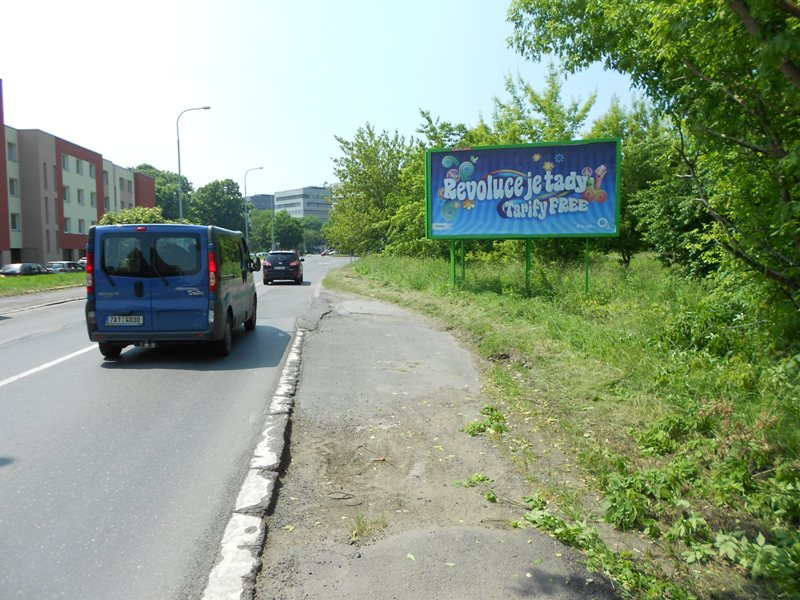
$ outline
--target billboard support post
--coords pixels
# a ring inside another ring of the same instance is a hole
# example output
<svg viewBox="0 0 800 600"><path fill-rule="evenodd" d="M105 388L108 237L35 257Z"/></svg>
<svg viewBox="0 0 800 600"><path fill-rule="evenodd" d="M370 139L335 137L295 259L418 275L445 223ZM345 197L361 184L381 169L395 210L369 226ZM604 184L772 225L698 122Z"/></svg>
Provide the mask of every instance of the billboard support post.
<svg viewBox="0 0 800 600"><path fill-rule="evenodd" d="M531 266L531 248L532 244L531 239L526 239L525 250L525 288L527 292L530 292Z"/></svg>
<svg viewBox="0 0 800 600"><path fill-rule="evenodd" d="M589 242L589 238L586 238L585 249L585 293L588 297L589 291L589 271L590 259Z"/></svg>
<svg viewBox="0 0 800 600"><path fill-rule="evenodd" d="M456 281L456 274L455 251L455 241L451 239L450 244L450 272L451 286L455 287Z"/></svg>
<svg viewBox="0 0 800 600"><path fill-rule="evenodd" d="M465 245L464 239L460 241L461 260L461 284L465 283L466 260Z"/></svg>

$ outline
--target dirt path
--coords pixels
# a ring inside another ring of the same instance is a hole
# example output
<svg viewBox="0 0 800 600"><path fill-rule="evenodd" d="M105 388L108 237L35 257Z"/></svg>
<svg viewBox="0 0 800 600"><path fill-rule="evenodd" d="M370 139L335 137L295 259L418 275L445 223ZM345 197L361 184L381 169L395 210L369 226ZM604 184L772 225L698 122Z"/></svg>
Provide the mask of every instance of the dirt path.
<svg viewBox="0 0 800 600"><path fill-rule="evenodd" d="M481 393L479 375L472 356L449 335L423 318L393 306L356 297L324 293L331 310L307 333L290 432L289 462L282 476L274 508L267 520L267 540L256 588L256 599L399 599L612 598L613 590L600 575L586 572L575 552L535 530L511 528L510 522L525 513L518 502L532 491L485 436L469 437L463 430L487 402ZM455 484L488 476L500 502L489 502L484 485L470 488Z"/></svg>

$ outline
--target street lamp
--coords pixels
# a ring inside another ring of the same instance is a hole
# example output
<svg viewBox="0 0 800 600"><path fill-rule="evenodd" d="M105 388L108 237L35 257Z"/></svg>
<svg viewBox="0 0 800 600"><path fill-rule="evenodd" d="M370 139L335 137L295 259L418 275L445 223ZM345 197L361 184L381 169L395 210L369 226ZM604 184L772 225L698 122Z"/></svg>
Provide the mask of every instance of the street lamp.
<svg viewBox="0 0 800 600"><path fill-rule="evenodd" d="M195 110L209 110L211 106L205 106L201 107L196 107L183 110L178 116L176 120L177 143L178 163L178 193L179 215L179 222L183 223L183 212L182 189L181 171L180 148L180 141L179 124L180 118L184 113Z"/></svg>
<svg viewBox="0 0 800 600"><path fill-rule="evenodd" d="M259 167L251 168L245 171L244 178L244 193L243 204L244 208L245 228L245 239L249 247L248 225L249 217L247 207L247 174L252 171L257 170L263 169L263 165Z"/></svg>

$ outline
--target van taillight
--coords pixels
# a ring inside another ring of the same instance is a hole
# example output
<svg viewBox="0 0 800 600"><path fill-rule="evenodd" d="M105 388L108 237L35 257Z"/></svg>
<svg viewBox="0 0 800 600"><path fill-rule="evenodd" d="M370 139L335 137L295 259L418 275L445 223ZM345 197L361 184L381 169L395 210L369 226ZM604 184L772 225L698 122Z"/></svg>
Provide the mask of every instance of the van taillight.
<svg viewBox="0 0 800 600"><path fill-rule="evenodd" d="M88 251L86 257L87 260L86 265L86 269L87 279L86 284L87 290L87 294L94 294L94 260L93 251Z"/></svg>
<svg viewBox="0 0 800 600"><path fill-rule="evenodd" d="M208 256L209 285L209 292L217 292L218 286L218 269L215 254L213 251L209 251Z"/></svg>

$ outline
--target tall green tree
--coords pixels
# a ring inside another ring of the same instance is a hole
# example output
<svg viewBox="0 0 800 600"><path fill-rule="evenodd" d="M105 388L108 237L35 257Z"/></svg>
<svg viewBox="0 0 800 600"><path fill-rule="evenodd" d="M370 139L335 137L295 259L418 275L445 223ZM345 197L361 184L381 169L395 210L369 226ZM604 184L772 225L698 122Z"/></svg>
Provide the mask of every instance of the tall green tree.
<svg viewBox="0 0 800 600"><path fill-rule="evenodd" d="M337 250L350 253L363 254L381 252L390 241L387 234L389 220L401 202L398 193L401 169L412 153L412 142L408 142L396 132L391 136L385 132L377 134L369 123L357 130L355 137L352 141L336 136L342 152L342 157L334 159L334 172L340 183L332 187L334 202L330 219L323 230L327 238Z"/></svg>
<svg viewBox="0 0 800 600"><path fill-rule="evenodd" d="M680 173L679 137L666 118L643 99L634 99L631 109L622 106L618 98L613 98L609 110L594 122L588 136L593 138L617 137L622 140L622 155L619 200L621 206L619 227L620 237L600 240L599 245L605 249L618 252L622 263L628 267L634 254L646 248L656 248L664 262L683 265L697 271L700 260L696 253L675 252L680 247L686 248L690 244L697 244L698 239L690 239L691 235L676 235L680 230L697 231L705 227L696 207L690 206L684 217L689 216L682 225L670 219L678 217L674 209L686 202L687 183L675 176ZM665 218L653 219L653 207ZM681 185L685 193L677 194ZM692 198L689 203L696 204Z"/></svg>
<svg viewBox="0 0 800 600"><path fill-rule="evenodd" d="M179 218L178 183L179 178L177 174L169 171L162 171L147 163L136 166L133 170L152 176L155 182L156 205L161 208L165 219L177 222ZM194 191L191 182L181 174L180 179L182 183L181 193L185 207L190 203Z"/></svg>
<svg viewBox="0 0 800 600"><path fill-rule="evenodd" d="M728 253L721 269L732 272L742 267L774 284L800 307L800 75L800 7L795 0L672 0L512 0L508 16L514 27L511 46L533 61L554 53L572 73L600 60L609 68L629 74L634 82L659 108L672 117L682 136L683 175L692 181L695 197L713 223L708 240Z"/></svg>
<svg viewBox="0 0 800 600"><path fill-rule="evenodd" d="M191 202L188 206L184 205L184 213L189 219L193 223L214 225L234 230L244 231L245 226L244 217L244 202L237 183L230 179L214 181L198 189L194 194Z"/></svg>
<svg viewBox="0 0 800 600"><path fill-rule="evenodd" d="M323 222L319 217L313 216L306 216L300 219L300 223L303 235L303 246L306 251L318 251L324 248L326 242L322 232Z"/></svg>
<svg viewBox="0 0 800 600"><path fill-rule="evenodd" d="M250 226L249 233L251 249L255 251L266 251L272 248L272 234L273 212L269 210L252 209L250 212Z"/></svg>
<svg viewBox="0 0 800 600"><path fill-rule="evenodd" d="M275 216L275 222L274 226L277 248L282 249L299 249L302 245L303 237L303 233L300 220L294 218L285 210L281 210Z"/></svg>
<svg viewBox="0 0 800 600"><path fill-rule="evenodd" d="M596 93L592 93L586 101L573 100L567 105L562 98L564 77L551 62L548 66L545 89L540 92L519 76L515 79L510 76L506 77L506 91L510 96L509 100L494 99L495 106L493 120L496 144L509 144L550 142L577 139L587 120L589 113L596 100Z"/></svg>

